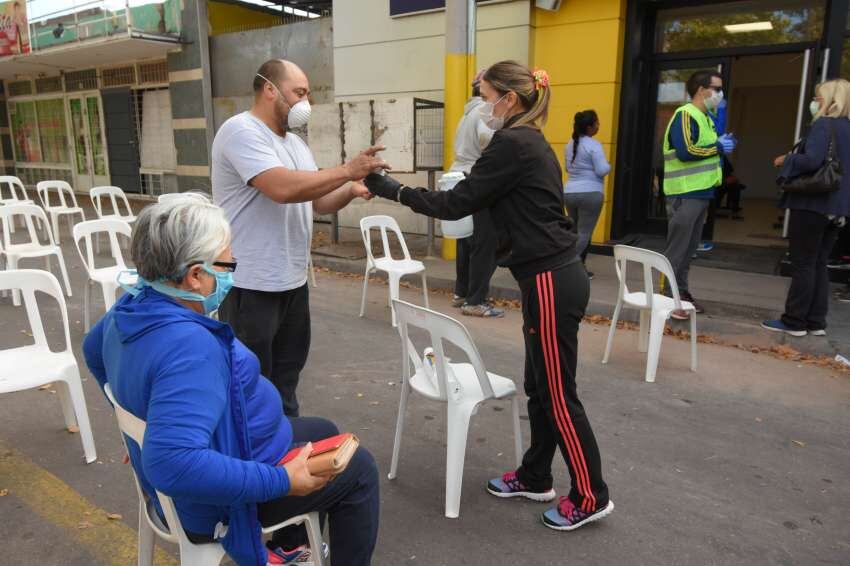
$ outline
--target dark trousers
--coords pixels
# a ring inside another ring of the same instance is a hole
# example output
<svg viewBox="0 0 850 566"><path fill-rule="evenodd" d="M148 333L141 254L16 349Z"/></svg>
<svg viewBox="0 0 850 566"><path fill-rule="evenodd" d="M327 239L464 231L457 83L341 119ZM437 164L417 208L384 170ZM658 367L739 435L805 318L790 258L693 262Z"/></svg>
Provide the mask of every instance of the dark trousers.
<svg viewBox="0 0 850 566"><path fill-rule="evenodd" d="M829 298L829 278L827 265L829 256L838 236L839 228L823 214L804 210L791 210L789 220L789 251L792 270L791 281L782 321L790 328L796 330L814 330L825 329Z"/></svg>
<svg viewBox="0 0 850 566"><path fill-rule="evenodd" d="M523 329L526 350L524 387L528 398L528 410L531 433L531 443L517 472L519 480L532 490L549 490L553 483L551 468L556 448L560 448L571 475L571 489L568 497L580 509L589 512L605 508L608 503L608 488L602 477L599 450L587 416L577 394L576 379L578 330L589 298L589 284L585 270L579 261L563 268L539 274L535 277L520 282L524 325Z"/></svg>
<svg viewBox="0 0 850 566"><path fill-rule="evenodd" d="M275 525L297 515L315 511L319 511L328 520L330 533L331 565L358 566L368 566L376 543L379 523L379 482L377 466L371 454L361 446L357 451L343 473L336 477L323 488L306 496L289 496L263 503L258 506L258 513L261 524L265 527ZM294 444L320 440L338 434L336 426L328 420L314 417L291 418ZM306 534L303 527L283 529L273 535L271 546L290 549L306 542ZM322 552L319 548L313 552Z"/></svg>
<svg viewBox="0 0 850 566"><path fill-rule="evenodd" d="M456 283L454 293L459 296L464 297L469 305L479 305L486 301L489 290L490 280L496 268L496 257L497 237L489 211L485 209L473 214L474 231L472 236L457 241L456 270Z"/></svg>
<svg viewBox="0 0 850 566"><path fill-rule="evenodd" d="M710 201L706 199L674 197L667 197L666 203L668 218L667 244L663 253L671 263L680 293L689 294L689 271L692 258L698 248Z"/></svg>
<svg viewBox="0 0 850 566"><path fill-rule="evenodd" d="M267 292L233 287L219 309L219 319L230 324L237 338L245 344L259 359L262 374L270 379L277 388L282 398L285 415L296 418L300 413L296 393L300 373L306 363L310 347L311 331L308 288L306 284L302 287L282 292Z"/></svg>

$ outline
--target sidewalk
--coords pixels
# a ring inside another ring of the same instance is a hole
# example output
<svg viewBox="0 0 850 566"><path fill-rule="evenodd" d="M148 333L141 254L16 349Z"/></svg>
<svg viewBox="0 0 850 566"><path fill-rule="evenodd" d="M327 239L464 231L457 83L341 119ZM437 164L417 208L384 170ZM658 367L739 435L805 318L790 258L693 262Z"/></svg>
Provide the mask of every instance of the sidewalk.
<svg viewBox="0 0 850 566"><path fill-rule="evenodd" d="M759 325L762 320L780 316L789 284L788 278L771 275L705 267L697 259L690 272L691 291L707 311L698 318L698 331L731 344L766 348L784 344L805 354L834 357L838 353L850 358L850 305L838 302L831 298L828 337L795 338L763 330ZM329 226L316 224L313 250L313 265L344 273L364 274L365 266L365 251L359 232L354 229L340 228L340 244L330 245ZM588 269L596 274L591 284L591 298L587 314L611 317L616 302L618 285L612 257L592 254L588 257ZM446 261L438 257L426 257L427 241L424 236L406 234L406 242L412 256L426 263L429 288L453 290L455 278L455 261ZM498 268L491 281L491 297L505 299L520 299L518 286L507 269ZM635 268L629 272L629 279L636 288L641 288L642 274ZM626 309L622 317L626 320L637 322L637 311ZM671 320L669 324L678 329L687 330L687 323ZM410 278L412 285L418 285L418 278ZM438 238L436 248L438 254L442 243ZM377 252L381 243L372 241ZM400 254L400 248L393 252Z"/></svg>

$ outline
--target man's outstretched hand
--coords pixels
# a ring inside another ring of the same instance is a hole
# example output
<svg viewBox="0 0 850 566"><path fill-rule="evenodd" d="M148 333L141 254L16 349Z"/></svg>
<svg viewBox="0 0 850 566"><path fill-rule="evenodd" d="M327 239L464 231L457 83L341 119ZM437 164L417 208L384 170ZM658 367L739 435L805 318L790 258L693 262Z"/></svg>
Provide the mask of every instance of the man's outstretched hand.
<svg viewBox="0 0 850 566"><path fill-rule="evenodd" d="M369 191L373 194L380 197L392 200L398 200L398 193L403 185L393 178L387 175L382 175L375 173L371 173L365 177L364 182Z"/></svg>

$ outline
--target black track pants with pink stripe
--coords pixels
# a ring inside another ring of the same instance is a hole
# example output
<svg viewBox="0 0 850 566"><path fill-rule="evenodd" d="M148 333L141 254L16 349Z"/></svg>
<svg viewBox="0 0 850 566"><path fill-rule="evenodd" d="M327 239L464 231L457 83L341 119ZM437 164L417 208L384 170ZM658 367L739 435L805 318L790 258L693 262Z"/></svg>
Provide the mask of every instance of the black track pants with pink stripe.
<svg viewBox="0 0 850 566"><path fill-rule="evenodd" d="M519 282L522 294L523 326L526 350L524 387L528 398L528 409L531 432L531 443L517 472L519 480L532 490L541 491L551 489L553 482L551 467L557 445L560 449L571 474L570 500L580 509L589 512L604 508L608 503L608 488L602 477L599 449L576 388L577 334L589 297L589 284L584 267L578 261L557 270L540 273L536 276Z"/></svg>

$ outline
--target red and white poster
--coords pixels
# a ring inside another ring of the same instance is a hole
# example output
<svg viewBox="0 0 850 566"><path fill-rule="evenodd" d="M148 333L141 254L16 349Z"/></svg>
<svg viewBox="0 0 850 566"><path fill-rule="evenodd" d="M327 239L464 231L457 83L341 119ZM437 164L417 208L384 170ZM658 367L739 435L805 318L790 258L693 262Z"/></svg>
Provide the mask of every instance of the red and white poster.
<svg viewBox="0 0 850 566"><path fill-rule="evenodd" d="M29 30L26 12L26 0L0 1L0 56L23 54L30 52Z"/></svg>

